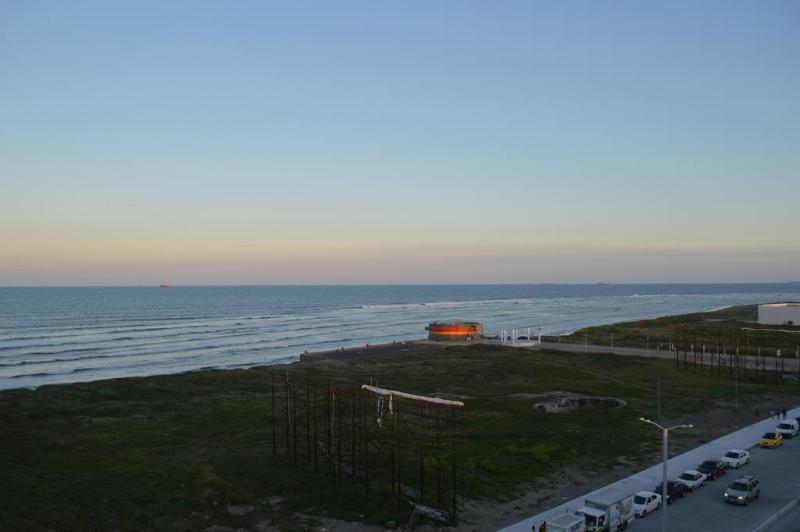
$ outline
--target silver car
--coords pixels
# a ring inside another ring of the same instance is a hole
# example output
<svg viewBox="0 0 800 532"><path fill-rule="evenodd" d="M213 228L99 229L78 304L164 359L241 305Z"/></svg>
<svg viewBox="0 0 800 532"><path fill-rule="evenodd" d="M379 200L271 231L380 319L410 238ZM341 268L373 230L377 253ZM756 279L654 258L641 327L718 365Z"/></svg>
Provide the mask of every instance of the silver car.
<svg viewBox="0 0 800 532"><path fill-rule="evenodd" d="M726 502L743 505L747 504L752 500L760 497L760 485L758 480L752 475L748 475L737 478L725 491L724 498Z"/></svg>

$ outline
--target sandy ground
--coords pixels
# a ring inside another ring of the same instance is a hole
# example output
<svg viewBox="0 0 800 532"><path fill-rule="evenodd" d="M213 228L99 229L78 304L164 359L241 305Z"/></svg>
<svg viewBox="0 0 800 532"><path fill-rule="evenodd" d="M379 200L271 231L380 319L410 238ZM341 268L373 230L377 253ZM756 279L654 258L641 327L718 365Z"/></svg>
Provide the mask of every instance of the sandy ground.
<svg viewBox="0 0 800 532"><path fill-rule="evenodd" d="M385 344L360 346L327 351L310 353L306 352L300 355L300 362L340 364L357 360L381 358L401 354L415 354L443 349L447 345L423 340L410 340L412 341L394 342Z"/></svg>

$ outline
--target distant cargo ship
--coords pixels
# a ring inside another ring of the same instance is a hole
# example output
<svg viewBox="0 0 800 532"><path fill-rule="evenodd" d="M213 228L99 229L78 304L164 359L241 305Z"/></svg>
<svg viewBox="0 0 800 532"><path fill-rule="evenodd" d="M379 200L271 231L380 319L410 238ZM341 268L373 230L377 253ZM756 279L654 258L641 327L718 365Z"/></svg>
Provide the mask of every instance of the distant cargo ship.
<svg viewBox="0 0 800 532"><path fill-rule="evenodd" d="M594 283L596 286L609 286L609 287L613 286L613 283L609 282L604 282L603 281Z"/></svg>
<svg viewBox="0 0 800 532"><path fill-rule="evenodd" d="M168 284L162 284L158 287L163 288L170 288L172 287Z"/></svg>

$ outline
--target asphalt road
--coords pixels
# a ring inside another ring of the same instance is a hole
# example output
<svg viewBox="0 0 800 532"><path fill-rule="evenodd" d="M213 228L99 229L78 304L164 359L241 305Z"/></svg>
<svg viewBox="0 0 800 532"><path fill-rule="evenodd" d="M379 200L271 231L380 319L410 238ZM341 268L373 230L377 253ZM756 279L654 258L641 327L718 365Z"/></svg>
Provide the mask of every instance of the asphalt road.
<svg viewBox="0 0 800 532"><path fill-rule="evenodd" d="M671 457L669 463L669 478L674 479L683 471L696 468L703 460L718 458L731 448L750 448L752 455L751 463L737 470L731 470L719 480L711 481L668 507L668 531L751 532L800 494L800 437L788 440L779 449L764 449L753 447L763 433L773 430L779 421L774 418L762 420L676 456ZM662 466L658 464L583 495L503 528L501 532L530 532L531 526L565 512L571 513L583 505L585 498L611 486L623 489L630 493L653 488L662 478ZM722 496L725 488L739 475L754 474L762 485L762 496L745 507L726 504ZM633 532L661 531L661 515L660 510L644 518L635 520L629 529ZM791 518L787 515L776 524L774 530L800 532L800 523L793 519L796 526L786 524ZM800 407L791 409L788 417L792 419L800 416Z"/></svg>
<svg viewBox="0 0 800 532"><path fill-rule="evenodd" d="M800 493L800 437L795 437L776 449L753 448L751 463L738 470L730 470L725 476L713 481L707 481L704 486L676 501L668 507L668 530L692 532L718 532L752 531L771 516L776 513ZM745 506L736 506L724 502L722 494L726 486L738 476L746 474L754 475L759 479L762 489L760 498ZM642 519L638 519L629 527L632 532L661 531L661 518L659 510ZM798 512L792 512L776 523L770 530L800 531L800 522L791 518Z"/></svg>
<svg viewBox="0 0 800 532"><path fill-rule="evenodd" d="M768 528L768 532L797 532L800 528L800 506L795 506L793 510L786 514L770 527Z"/></svg>

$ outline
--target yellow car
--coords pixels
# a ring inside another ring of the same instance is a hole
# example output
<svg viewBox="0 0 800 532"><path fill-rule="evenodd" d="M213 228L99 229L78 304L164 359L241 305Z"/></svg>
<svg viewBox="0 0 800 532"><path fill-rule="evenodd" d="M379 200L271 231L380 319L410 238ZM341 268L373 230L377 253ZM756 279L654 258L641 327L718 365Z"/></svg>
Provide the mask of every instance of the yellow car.
<svg viewBox="0 0 800 532"><path fill-rule="evenodd" d="M783 442L783 437L781 433L775 432L768 432L763 435L759 442L759 446L767 448L775 448L780 446Z"/></svg>

